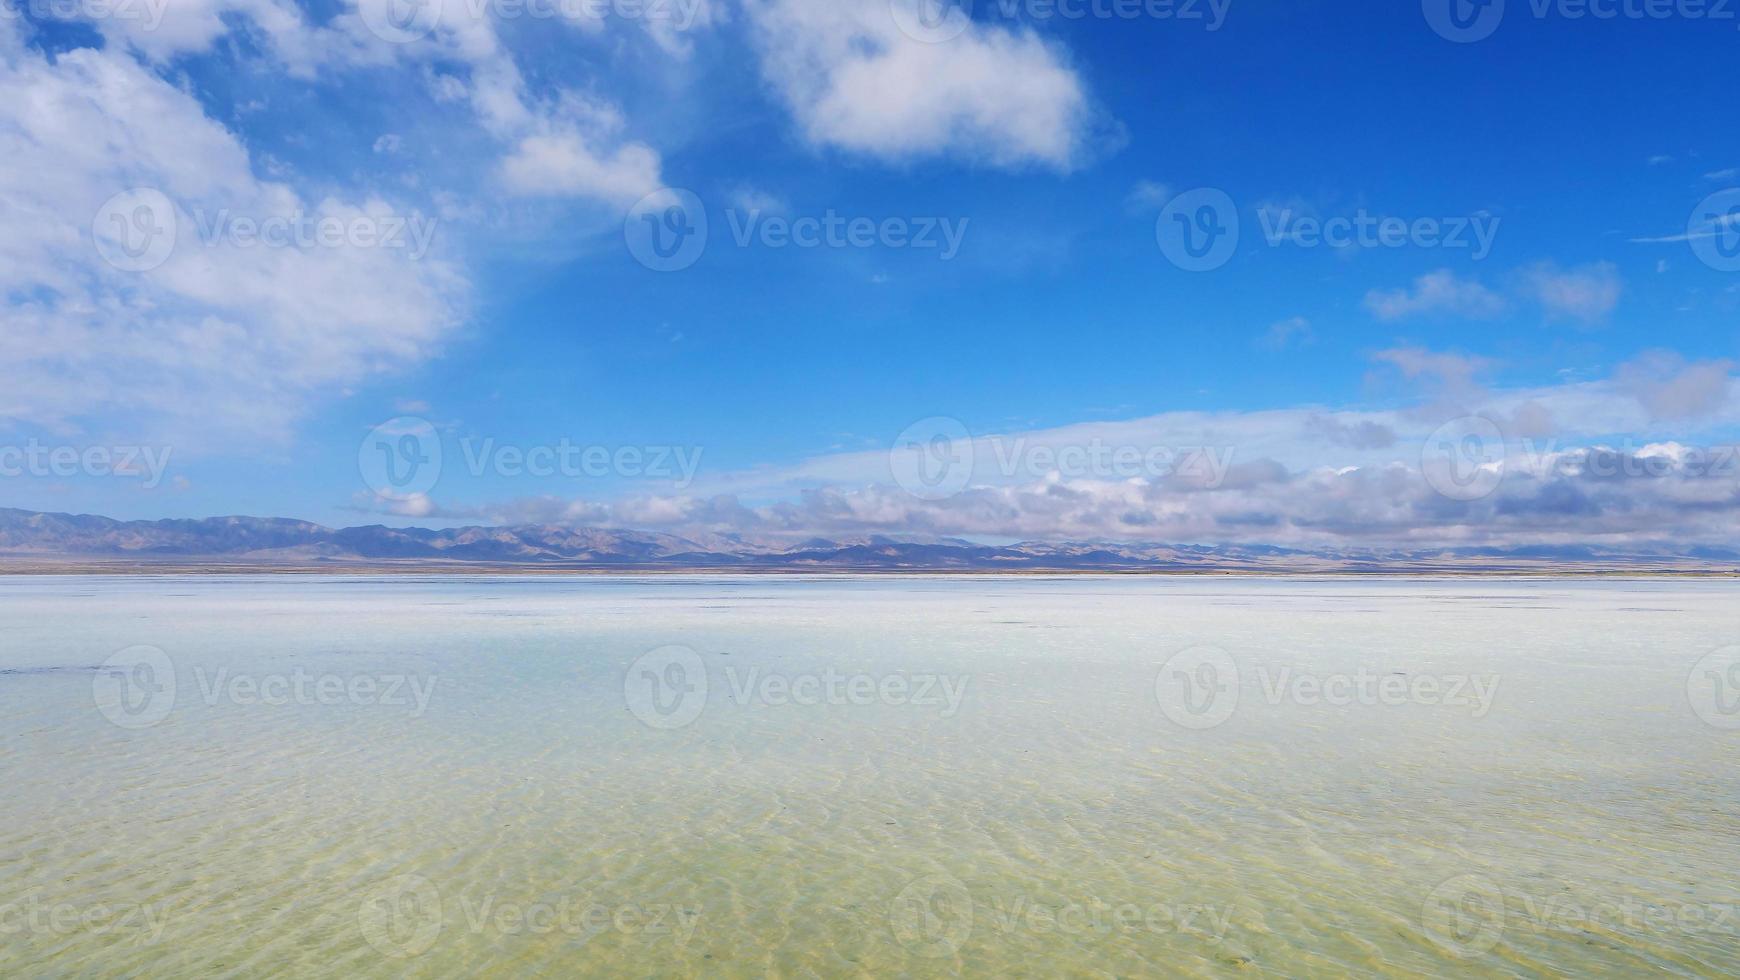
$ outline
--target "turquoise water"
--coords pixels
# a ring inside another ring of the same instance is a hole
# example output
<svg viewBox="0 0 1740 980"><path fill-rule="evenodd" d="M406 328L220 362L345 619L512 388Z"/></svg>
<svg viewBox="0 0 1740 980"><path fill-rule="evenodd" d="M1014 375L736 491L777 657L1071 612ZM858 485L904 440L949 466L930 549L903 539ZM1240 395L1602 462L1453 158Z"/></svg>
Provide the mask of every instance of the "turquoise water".
<svg viewBox="0 0 1740 980"><path fill-rule="evenodd" d="M9 577L0 585L0 975L378 976L534 973L642 976L1127 975L1282 976L1552 975L1623 971L1705 976L1740 974L1740 683L1735 586L1724 581L618 577L377 579L326 577Z"/></svg>

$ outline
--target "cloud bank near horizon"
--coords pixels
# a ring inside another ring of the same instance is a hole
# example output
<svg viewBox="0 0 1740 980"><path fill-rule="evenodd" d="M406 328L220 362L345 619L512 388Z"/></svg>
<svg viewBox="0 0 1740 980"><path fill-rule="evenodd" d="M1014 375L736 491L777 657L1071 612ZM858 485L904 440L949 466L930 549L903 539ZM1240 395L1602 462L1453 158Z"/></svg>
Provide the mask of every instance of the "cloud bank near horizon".
<svg viewBox="0 0 1740 980"><path fill-rule="evenodd" d="M1401 347L1376 353L1373 362L1421 387L1424 399L1392 409L1332 409L1314 406L1254 412L1174 412L1145 418L978 436L953 419L925 419L878 450L822 455L786 467L704 476L678 491L651 489L610 500L533 497L480 506L443 507L427 496L398 501L364 500L363 507L409 517L502 524L545 523L777 537L878 533L1048 540L1110 540L1315 546L1607 544L1668 540L1740 542L1740 387L1727 361L1691 363L1659 351L1622 366L1608 379L1521 390L1488 389L1477 379L1492 365L1487 359Z"/></svg>

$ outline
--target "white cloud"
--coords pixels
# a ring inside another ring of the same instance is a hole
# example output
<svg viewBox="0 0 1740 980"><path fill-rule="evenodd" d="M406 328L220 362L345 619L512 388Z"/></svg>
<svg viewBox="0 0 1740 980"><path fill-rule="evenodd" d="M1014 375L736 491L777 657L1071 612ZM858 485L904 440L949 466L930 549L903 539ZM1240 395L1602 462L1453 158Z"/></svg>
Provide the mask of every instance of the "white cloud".
<svg viewBox="0 0 1740 980"><path fill-rule="evenodd" d="M1588 323L1597 322L1606 317L1617 305L1622 289L1622 283L1616 267L1612 263L1602 262L1574 269L1562 271L1550 263L1539 264L1526 273L1527 287L1534 298L1550 316L1568 317Z"/></svg>
<svg viewBox="0 0 1740 980"><path fill-rule="evenodd" d="M1158 211L1169 201L1172 195L1168 185L1149 180L1139 180L1125 198L1125 208L1134 213Z"/></svg>
<svg viewBox="0 0 1740 980"><path fill-rule="evenodd" d="M1293 347L1304 346L1314 343L1316 338L1309 321L1302 316L1295 316L1271 325L1258 341L1258 346L1263 349L1276 352L1282 351Z"/></svg>
<svg viewBox="0 0 1740 980"><path fill-rule="evenodd" d="M1620 367L1616 374L1616 380L1622 388L1634 394L1655 419L1687 419L1707 417L1722 411L1733 401L1733 362L1725 359L1693 363L1672 352L1651 351Z"/></svg>
<svg viewBox="0 0 1740 980"><path fill-rule="evenodd" d="M1009 167L1035 164L1062 171L1073 169L1086 153L1090 112L1085 86L1058 48L1032 32L968 23L958 36L931 44L903 33L887 0L746 0L746 10L759 44L762 72L810 142L890 161L945 156Z"/></svg>
<svg viewBox="0 0 1740 980"><path fill-rule="evenodd" d="M1492 317L1502 314L1508 306L1503 297L1476 281L1461 279L1447 268L1418 277L1412 287L1385 291L1374 290L1367 293L1364 302L1367 309L1381 320L1392 320L1427 314L1445 314L1478 318Z"/></svg>
<svg viewBox="0 0 1740 980"><path fill-rule="evenodd" d="M499 523L552 522L670 530L699 541L722 533L764 540L871 534L1347 547L1511 546L1533 544L1738 542L1740 503L1733 486L1740 459L1714 441L1740 418L1728 364L1657 361L1609 380L1516 390L1490 390L1473 383L1483 359L1404 348L1380 356L1408 374L1465 390L1469 406L1438 411L1325 409L1313 406L1255 412L1175 412L1139 419L970 437L972 444L950 443L947 458L970 460L970 478L959 494L923 500L893 483L889 450L827 455L786 468L716 477L681 495L647 491L613 501L537 498L471 510L463 516ZM1036 470L1004 461L1067 458L1064 450L1097 447L1112 461L1116 447L1167 450L1170 470L1150 472ZM1438 492L1427 478L1427 462L1445 451L1491 454L1497 483L1472 501ZM1438 428L1458 415L1475 413L1495 423L1500 441L1473 446L1444 440ZM1698 425L1675 424L1684 436L1667 438L1651 432L1658 408L1699 410ZM1191 466L1188 453L1207 449L1213 465Z"/></svg>
<svg viewBox="0 0 1740 980"><path fill-rule="evenodd" d="M623 140L621 114L607 102L558 88L546 99L533 99L513 57L499 38L491 9L472 0L434 0L395 43L389 7L399 0L357 0L324 26L312 25L291 0L144 0L136 9L160 12L160 16L106 17L98 24L116 47L130 47L155 60L208 49L233 25L236 31L260 38L264 47L294 76L311 77L322 71L407 64L465 66L466 80L449 74L432 75L433 94L449 100L468 96L482 126L505 145L498 171L505 190L517 195L580 197L622 207L659 186L659 154L646 144ZM686 32L710 25L709 4L687 0L660 8L671 15L635 18L667 51L687 52ZM541 9L575 14L564 22L593 33L604 29L605 20L589 12L598 8L571 4ZM388 135L375 142L375 152L394 153L399 137Z"/></svg>
<svg viewBox="0 0 1740 980"><path fill-rule="evenodd" d="M98 417L183 443L238 440L249 446L281 441L315 399L375 374L410 366L434 354L462 318L467 283L436 254L414 261L405 250L345 243L312 247L249 245L204 231L225 215L257 220L301 215L380 227L398 218L417 218L376 199L304 201L290 186L257 179L248 153L234 136L205 115L196 101L117 50L64 51L52 62L33 52L16 52L0 70L0 245L0 294L12 297L0 315L0 417L55 429L76 431ZM173 230L175 247L159 267L136 273L106 264L92 238L93 224L111 195L134 188L154 188L176 209L131 215L161 233Z"/></svg>
<svg viewBox="0 0 1740 980"><path fill-rule="evenodd" d="M740 212L751 213L759 212L773 214L784 213L788 208L786 202L776 195L751 185L743 184L733 189L729 198L730 205Z"/></svg>
<svg viewBox="0 0 1740 980"><path fill-rule="evenodd" d="M1571 318L1590 325L1603 319L1616 307L1624 285L1614 264L1605 261L1563 271L1551 262L1540 262L1516 275L1508 298L1476 280L1461 278L1449 269L1441 269L1416 278L1411 288L1369 291L1364 298L1365 308L1378 318L1386 321L1426 315L1440 315L1479 319L1499 316L1512 309L1512 298L1535 302L1549 318Z"/></svg>
<svg viewBox="0 0 1740 980"><path fill-rule="evenodd" d="M553 99L533 103L517 68L505 54L495 53L473 67L471 98L486 127L512 145L497 171L503 188L509 194L533 197L576 197L598 201L622 209L660 187L661 156L647 144L622 139L626 123L619 109L609 102L570 91L559 91Z"/></svg>
<svg viewBox="0 0 1740 980"><path fill-rule="evenodd" d="M573 129L558 129L552 132L525 136L502 163L500 172L504 186L511 193L524 196L570 196L592 198L624 207L659 188L660 155L642 143L630 143L616 147L606 155L589 146L587 140Z"/></svg>

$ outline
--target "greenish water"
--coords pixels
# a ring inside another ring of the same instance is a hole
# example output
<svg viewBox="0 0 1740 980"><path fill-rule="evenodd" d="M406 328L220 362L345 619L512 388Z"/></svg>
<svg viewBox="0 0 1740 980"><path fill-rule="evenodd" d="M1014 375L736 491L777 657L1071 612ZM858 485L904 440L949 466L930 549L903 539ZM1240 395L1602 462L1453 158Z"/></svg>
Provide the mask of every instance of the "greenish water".
<svg viewBox="0 0 1740 980"><path fill-rule="evenodd" d="M609 975L614 976L1337 976L1667 974L1728 977L1740 971L1740 657L1733 583L1669 581L606 577L481 579L6 577L0 590L0 976L291 976Z"/></svg>

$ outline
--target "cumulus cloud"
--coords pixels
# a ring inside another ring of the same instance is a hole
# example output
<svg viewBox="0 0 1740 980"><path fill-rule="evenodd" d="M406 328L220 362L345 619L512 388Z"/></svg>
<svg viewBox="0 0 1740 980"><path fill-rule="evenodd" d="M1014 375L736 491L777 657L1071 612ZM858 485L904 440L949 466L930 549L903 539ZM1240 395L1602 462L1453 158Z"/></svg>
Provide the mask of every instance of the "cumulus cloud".
<svg viewBox="0 0 1740 980"><path fill-rule="evenodd" d="M1305 436L1319 439L1331 445L1356 449L1388 449L1397 443L1397 434L1390 426L1367 419L1356 419L1345 421L1334 414L1312 415L1306 422Z"/></svg>
<svg viewBox="0 0 1740 980"><path fill-rule="evenodd" d="M891 161L947 156L1005 166L1038 165L1066 172L1078 164L1087 150L1090 110L1085 85L1058 48L1031 31L964 22L960 34L930 42L903 31L887 0L747 0L745 8L758 44L763 75L811 143Z"/></svg>
<svg viewBox="0 0 1740 980"><path fill-rule="evenodd" d="M1430 350L1419 347L1399 347L1376 352L1372 357L1375 362L1393 367L1409 380L1420 383L1430 399L1426 406L1431 409L1463 409L1484 397L1484 389L1477 379L1495 366L1492 360L1480 356Z"/></svg>
<svg viewBox="0 0 1740 980"><path fill-rule="evenodd" d="M1508 308L1504 298L1477 281L1460 278L1450 270L1442 269L1418 277L1411 287L1391 290L1372 290L1366 294L1364 305L1374 316L1384 320L1393 320L1422 315L1443 314L1476 318L1486 318L1500 315Z"/></svg>
<svg viewBox="0 0 1740 980"><path fill-rule="evenodd" d="M1315 342L1316 337L1308 319L1299 316L1295 316L1271 325L1258 340L1258 347L1273 352L1283 351L1293 347L1306 346Z"/></svg>
<svg viewBox="0 0 1740 980"><path fill-rule="evenodd" d="M1125 198L1125 208L1133 213L1151 212L1160 210L1172 197L1171 189L1167 185L1151 180L1139 180L1132 188Z"/></svg>
<svg viewBox="0 0 1740 980"><path fill-rule="evenodd" d="M501 164L501 175L507 191L524 196L573 196L593 198L625 206L660 188L660 155L642 143L629 143L602 154L575 129L558 127L552 130L523 137Z"/></svg>
<svg viewBox="0 0 1740 980"><path fill-rule="evenodd" d="M438 238L427 255L347 237L328 245L250 243L234 232L236 220L298 219L405 233L406 224L435 232L427 217L372 197L305 199L288 185L258 179L247 149L185 93L117 50L72 49L53 59L15 48L0 70L0 257L0 383L0 417L69 432L99 413L127 419L160 439L280 441L316 397L373 375L415 364L435 353L463 316L468 287L462 274L441 259ZM111 234L174 245L153 267L133 272ZM119 192L145 192L117 210L110 202Z"/></svg>
<svg viewBox="0 0 1740 980"><path fill-rule="evenodd" d="M495 16L472 0L435 0L418 8L405 28L390 0L354 0L325 24L315 25L292 0L149 0L132 8L142 15L106 17L96 22L114 48L135 51L154 62L211 49L228 31L249 37L293 76L313 77L324 71L403 65L462 67L465 76L439 74L438 93L450 99L469 98L482 126L505 145L498 172L504 191L518 195L585 198L620 208L659 186L660 155L647 144L623 138L624 123L615 105L559 87L546 98L533 98L513 57L500 39ZM689 33L710 26L712 4L688 0L660 7L664 14L624 19L641 25L660 47L682 57L689 52ZM594 5L559 4L546 8L572 27L594 34L606 28ZM392 135L375 144L376 152L394 152L399 138Z"/></svg>
<svg viewBox="0 0 1740 980"><path fill-rule="evenodd" d="M1620 367L1615 377L1622 388L1635 395L1654 419L1688 419L1706 417L1719 413L1732 402L1734 393L1733 362L1725 359L1693 363L1673 352L1651 351Z"/></svg>
<svg viewBox="0 0 1740 980"><path fill-rule="evenodd" d="M1600 322L1616 307L1624 285L1614 264L1602 262L1565 270L1550 262L1541 262L1512 275L1513 282L1502 294L1476 280L1464 278L1445 268L1418 277L1410 287L1369 291L1364 298L1365 308L1378 319L1390 321L1422 316L1447 316L1474 319L1494 318L1511 311L1516 302L1536 305L1550 319L1572 319L1588 325Z"/></svg>
<svg viewBox="0 0 1740 980"><path fill-rule="evenodd" d="M1561 270L1551 263L1542 263L1527 271L1525 278L1529 292L1549 316L1571 318L1587 323L1598 322L1607 316L1617 305L1622 289L1622 283L1616 267L1611 263L1603 262L1569 270Z"/></svg>

